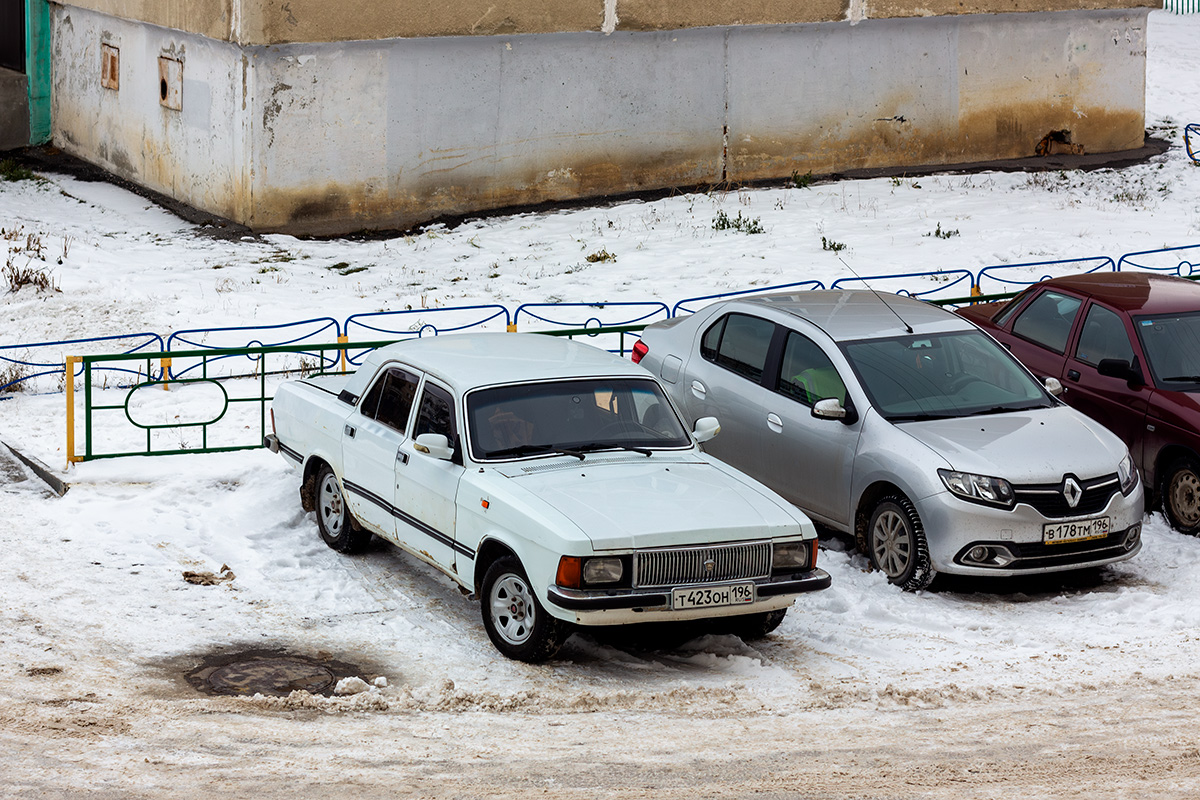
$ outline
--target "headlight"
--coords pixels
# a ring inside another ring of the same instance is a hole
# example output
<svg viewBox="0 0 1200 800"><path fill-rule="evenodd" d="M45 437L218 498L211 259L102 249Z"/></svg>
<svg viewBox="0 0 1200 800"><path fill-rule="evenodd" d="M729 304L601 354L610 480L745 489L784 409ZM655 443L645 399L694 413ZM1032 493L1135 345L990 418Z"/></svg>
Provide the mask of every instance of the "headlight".
<svg viewBox="0 0 1200 800"><path fill-rule="evenodd" d="M791 542L775 543L773 547L772 564L773 571L780 572L799 571L810 567L810 553L812 549L812 543L808 541Z"/></svg>
<svg viewBox="0 0 1200 800"><path fill-rule="evenodd" d="M1011 485L1004 479L976 474L939 469L938 474L945 485L952 493L964 499L974 502L1007 508L1014 506L1014 497Z"/></svg>
<svg viewBox="0 0 1200 800"><path fill-rule="evenodd" d="M1118 474L1120 482L1121 493L1127 496L1137 483L1137 473L1132 461L1131 455L1127 453L1118 466Z"/></svg>
<svg viewBox="0 0 1200 800"><path fill-rule="evenodd" d="M586 559L583 564L582 575L585 585L616 583L623 577L623 565L620 558L606 557Z"/></svg>

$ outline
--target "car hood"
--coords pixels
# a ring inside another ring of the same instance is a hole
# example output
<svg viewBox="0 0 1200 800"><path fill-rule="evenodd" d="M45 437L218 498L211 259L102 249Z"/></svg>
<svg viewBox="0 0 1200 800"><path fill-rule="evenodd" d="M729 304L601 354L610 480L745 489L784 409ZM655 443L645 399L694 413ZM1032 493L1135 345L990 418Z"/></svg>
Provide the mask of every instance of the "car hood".
<svg viewBox="0 0 1200 800"><path fill-rule="evenodd" d="M942 456L954 470L999 477L1016 484L1057 483L1068 472L1083 480L1114 473L1127 450L1115 435L1071 408L1060 406L1051 408L991 415L898 424L898 428Z"/></svg>
<svg viewBox="0 0 1200 800"><path fill-rule="evenodd" d="M589 456L587 460L563 464L562 460L525 470L509 468L501 472L582 528L596 550L640 548L750 540L790 535L811 534L811 523L806 523L803 514L751 479L733 474L703 460L666 460L656 455L649 458L600 460Z"/></svg>

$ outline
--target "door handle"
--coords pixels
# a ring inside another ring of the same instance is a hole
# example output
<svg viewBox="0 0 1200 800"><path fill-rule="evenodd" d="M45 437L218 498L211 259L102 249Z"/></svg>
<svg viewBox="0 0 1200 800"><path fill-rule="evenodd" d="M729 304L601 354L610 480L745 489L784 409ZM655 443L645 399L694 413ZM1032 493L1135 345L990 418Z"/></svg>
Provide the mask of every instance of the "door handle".
<svg viewBox="0 0 1200 800"><path fill-rule="evenodd" d="M1067 372L1067 377L1069 380L1078 381L1081 376L1079 371L1070 368Z"/></svg>
<svg viewBox="0 0 1200 800"><path fill-rule="evenodd" d="M694 379L691 384L691 389L694 395L700 399L704 399L706 396L706 388L702 383Z"/></svg>
<svg viewBox="0 0 1200 800"><path fill-rule="evenodd" d="M768 413L766 418L768 427L771 430L776 433L782 433L783 429L783 424L781 419L776 413Z"/></svg>
<svg viewBox="0 0 1200 800"><path fill-rule="evenodd" d="M397 450L396 456L396 460L399 464L404 465L408 464L409 459L409 455L402 448Z"/></svg>
<svg viewBox="0 0 1200 800"><path fill-rule="evenodd" d="M351 438L355 438L356 429L352 426L347 423L344 427L344 432L347 437Z"/></svg>

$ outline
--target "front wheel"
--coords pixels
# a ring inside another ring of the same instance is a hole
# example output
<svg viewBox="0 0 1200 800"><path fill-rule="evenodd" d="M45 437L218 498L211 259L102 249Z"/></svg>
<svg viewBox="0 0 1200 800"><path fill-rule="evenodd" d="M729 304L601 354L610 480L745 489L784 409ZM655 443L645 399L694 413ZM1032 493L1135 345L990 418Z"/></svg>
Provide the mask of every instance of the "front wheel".
<svg viewBox="0 0 1200 800"><path fill-rule="evenodd" d="M336 475L328 465L323 464L317 472L315 497L318 528L322 539L329 547L339 552L350 554L360 552L366 548L371 538L371 533L361 527L351 514L346 504L342 489Z"/></svg>
<svg viewBox="0 0 1200 800"><path fill-rule="evenodd" d="M494 646L506 657L516 660L531 663L544 661L554 656L571 633L570 626L547 613L539 602L519 560L513 556L505 556L492 563L485 573L480 594L481 611L485 628Z"/></svg>
<svg viewBox="0 0 1200 800"><path fill-rule="evenodd" d="M1200 466L1192 457L1184 457L1173 462L1166 472L1162 487L1163 508L1171 526L1178 531L1192 535L1200 534Z"/></svg>
<svg viewBox="0 0 1200 800"><path fill-rule="evenodd" d="M788 608L728 618L728 632L747 642L763 639L779 627L786 615Z"/></svg>
<svg viewBox="0 0 1200 800"><path fill-rule="evenodd" d="M932 566L921 521L912 502L902 495L892 495L879 502L871 516L867 532L867 550L872 565L886 574L889 582L907 591L917 591L927 587L936 575Z"/></svg>

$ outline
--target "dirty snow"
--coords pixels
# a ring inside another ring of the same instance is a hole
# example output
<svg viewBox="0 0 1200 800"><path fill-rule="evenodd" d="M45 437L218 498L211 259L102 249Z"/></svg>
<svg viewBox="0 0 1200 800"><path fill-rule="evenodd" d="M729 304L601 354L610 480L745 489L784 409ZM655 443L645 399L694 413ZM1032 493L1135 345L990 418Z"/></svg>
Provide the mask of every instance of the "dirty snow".
<svg viewBox="0 0 1200 800"><path fill-rule="evenodd" d="M297 501L297 477L278 456L257 452L94 461L70 469L68 495L54 499L24 472L6 477L0 511L0 795L15 797L359 796L363 797L594 796L941 797L1188 797L1200 793L1200 750L1195 723L1200 693L1200 540L1171 533L1158 513L1148 517L1141 555L1097 573L985 586L959 582L915 595L895 591L839 538L829 537L821 556L834 587L799 600L777 633L752 647L730 636L705 636L672 650L649 650L612 637L576 635L554 663L534 667L500 659L484 635L476 605L439 574L385 544L352 559L325 548ZM1182 152L1182 125L1200 121L1200 16L1151 15L1146 124L1173 143L1166 155L1121 171L952 175L820 184L807 189L744 190L491 219L380 241L304 241L277 235L232 242L209 238L154 205L114 187L50 175L43 182L0 183L0 225L15 265L47 268L59 290L4 295L5 344L135 332L281 323L312 317L486 303L663 300L814 278L827 282L850 273L874 275L1101 255L1200 243L1200 172ZM360 665L341 696L218 698L197 694L183 677L204 655L271 647ZM65 461L63 395L22 393L0 402L0 439L57 468ZM761 220L763 235L712 230L717 211ZM184 581L183 572L227 574L234 578L202 586ZM847 245L839 254L823 249L821 237Z"/></svg>

